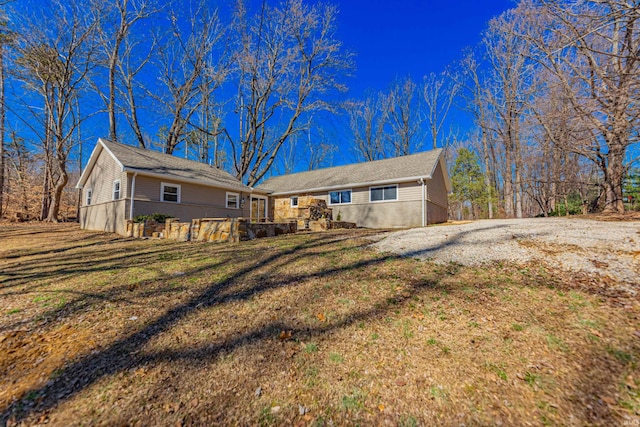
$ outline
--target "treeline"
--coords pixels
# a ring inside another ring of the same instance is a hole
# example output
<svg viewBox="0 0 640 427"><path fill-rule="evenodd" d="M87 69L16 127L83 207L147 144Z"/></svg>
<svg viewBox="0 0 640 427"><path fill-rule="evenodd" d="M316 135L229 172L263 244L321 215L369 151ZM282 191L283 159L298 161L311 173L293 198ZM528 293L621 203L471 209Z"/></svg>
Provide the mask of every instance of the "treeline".
<svg viewBox="0 0 640 427"><path fill-rule="evenodd" d="M73 187L79 173L84 146L92 146L98 136L187 157L227 169L249 186L257 183L276 166L290 172L303 160L309 169L323 165L337 148L321 127L328 114L343 120L351 130L352 152L364 161L446 146L455 189L451 205L451 217L517 217L600 210L619 212L634 205L628 197L636 188L630 170L638 142L640 65L639 6L625 0L588 0L577 2L526 0L489 22L481 43L441 74L432 73L421 79L399 78L384 91L370 93L361 100L344 100L343 92L354 69L353 57L336 37L336 6L295 0L279 3L238 1L232 10L219 10L209 1L112 0L52 0L34 7L27 2L5 4L0 37L0 160L0 210L52 221L74 214L79 198ZM451 123L451 109L464 109L474 119L471 132ZM309 132L312 125L317 133L312 139Z"/></svg>
<svg viewBox="0 0 640 427"><path fill-rule="evenodd" d="M637 2L622 0L586 0L582 1L524 0L515 8L490 21L479 49L466 55L460 64L458 80L464 88L465 105L473 115L477 129L470 145L474 152L462 150L452 166L454 180L457 184L452 207L456 216L491 217L497 214L512 217L595 211L620 212L638 206L636 199L640 190L629 172L638 156L638 135L640 120L640 9Z"/></svg>
<svg viewBox="0 0 640 427"><path fill-rule="evenodd" d="M344 78L352 67L352 57L335 37L336 6L312 5L299 0L289 0L274 6L263 2L257 6L238 1L232 11L220 11L207 1L166 2L158 0L54 0L33 5L26 3L4 5L6 12L2 30L2 82L10 84L12 92L3 91L2 107L10 108L15 124L2 142L4 163L1 169L9 172L9 180L1 179L3 192L28 194L20 200L18 208L47 221L57 221L64 195L70 184L71 159L82 159L81 146L89 139L92 146L97 136L181 155L228 168L247 185L257 184L278 158L283 146L305 129L313 113L335 107L329 101L335 92L345 91ZM37 187L41 199L36 213L31 196ZM37 170L41 184L29 180ZM86 135L98 129L106 132L102 135ZM0 204L6 210L7 196Z"/></svg>

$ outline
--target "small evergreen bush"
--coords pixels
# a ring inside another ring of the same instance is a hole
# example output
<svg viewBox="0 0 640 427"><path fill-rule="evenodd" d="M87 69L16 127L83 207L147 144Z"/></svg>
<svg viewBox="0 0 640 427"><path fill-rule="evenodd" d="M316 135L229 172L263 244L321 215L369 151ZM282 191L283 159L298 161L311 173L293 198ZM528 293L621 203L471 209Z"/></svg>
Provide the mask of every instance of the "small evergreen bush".
<svg viewBox="0 0 640 427"><path fill-rule="evenodd" d="M138 215L134 217L133 221L136 223L141 223L147 221L153 221L160 224L165 223L167 218L173 218L173 216L171 215L159 213L151 213L153 214L145 215Z"/></svg>

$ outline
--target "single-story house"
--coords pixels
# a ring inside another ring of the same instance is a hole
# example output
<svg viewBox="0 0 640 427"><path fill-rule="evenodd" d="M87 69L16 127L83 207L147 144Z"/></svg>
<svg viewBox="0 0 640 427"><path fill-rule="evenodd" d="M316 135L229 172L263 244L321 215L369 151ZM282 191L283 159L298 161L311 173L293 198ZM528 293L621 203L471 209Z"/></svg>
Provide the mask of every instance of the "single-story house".
<svg viewBox="0 0 640 427"><path fill-rule="evenodd" d="M277 207L287 203L294 208L298 203L299 196L309 196L324 200L333 211L333 218L344 221L353 222L360 226L373 228L414 227L437 223L446 222L448 217L448 194L452 188L447 172L442 148L415 154L380 160L273 177L255 188L259 191L268 192L270 196L270 217L280 221Z"/></svg>
<svg viewBox="0 0 640 427"><path fill-rule="evenodd" d="M324 200L333 211L334 219L355 223L359 226L374 228L422 226L447 221L447 195L451 188L441 149L394 158L274 177L254 188L248 187L227 172L206 164L110 141L99 138L76 187L83 190L80 214L81 228L126 234L126 221L141 215L158 213L171 215L187 222L197 218L249 218L253 221L288 220L274 206L285 204L296 208L299 196L309 196Z"/></svg>
<svg viewBox="0 0 640 427"><path fill-rule="evenodd" d="M159 213L171 215L183 221L190 221L195 218L229 218L246 217L261 221L267 219L267 194L244 185L229 173L209 165L153 151L113 142L103 139L99 139L80 178L76 188L82 189L82 201L80 211L80 225L85 229L115 232L122 235L126 234L126 221L140 215Z"/></svg>

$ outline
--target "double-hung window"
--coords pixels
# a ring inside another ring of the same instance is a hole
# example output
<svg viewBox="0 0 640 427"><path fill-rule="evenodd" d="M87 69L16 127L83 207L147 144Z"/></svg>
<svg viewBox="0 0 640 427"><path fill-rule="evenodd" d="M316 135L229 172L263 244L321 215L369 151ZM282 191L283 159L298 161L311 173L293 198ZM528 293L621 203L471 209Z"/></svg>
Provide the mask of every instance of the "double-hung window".
<svg viewBox="0 0 640 427"><path fill-rule="evenodd" d="M88 188L90 189L86 189L86 205L91 205L92 201L92 193L93 193L92 189Z"/></svg>
<svg viewBox="0 0 640 427"><path fill-rule="evenodd" d="M177 184L161 183L161 201L168 202L180 203L181 190L181 186Z"/></svg>
<svg viewBox="0 0 640 427"><path fill-rule="evenodd" d="M370 187L370 201L372 202L391 201L398 200L397 193L397 185L389 185L391 186Z"/></svg>
<svg viewBox="0 0 640 427"><path fill-rule="evenodd" d="M294 196L290 198L290 206L293 207L298 207L299 200L298 196Z"/></svg>
<svg viewBox="0 0 640 427"><path fill-rule="evenodd" d="M240 205L240 198L238 193L227 192L226 195L226 207L230 209L239 209Z"/></svg>
<svg viewBox="0 0 640 427"><path fill-rule="evenodd" d="M113 183L113 195L112 199L114 200L118 200L120 199L121 191L121 181L119 180L115 180Z"/></svg>
<svg viewBox="0 0 640 427"><path fill-rule="evenodd" d="M347 204L351 203L352 190L343 190L341 191L333 191L329 193L329 204L333 205L340 204Z"/></svg>

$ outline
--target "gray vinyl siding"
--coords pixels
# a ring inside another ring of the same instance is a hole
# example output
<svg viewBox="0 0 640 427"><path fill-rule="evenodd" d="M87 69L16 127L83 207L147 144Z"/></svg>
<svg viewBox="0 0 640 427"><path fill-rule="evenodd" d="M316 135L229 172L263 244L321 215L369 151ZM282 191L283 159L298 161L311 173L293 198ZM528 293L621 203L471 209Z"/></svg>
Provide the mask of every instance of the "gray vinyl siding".
<svg viewBox="0 0 640 427"><path fill-rule="evenodd" d="M128 204L126 200L122 199L118 201L113 201L98 203L93 203L89 206L82 206L80 210L80 218L81 228L89 230L110 232L124 235L126 231L125 214Z"/></svg>
<svg viewBox="0 0 640 427"><path fill-rule="evenodd" d="M308 194L318 199L324 200L333 211L333 219L337 220L339 214L342 221L355 222L357 226L369 228L393 228L416 227L421 226L422 218L421 200L422 196L421 184L411 182L407 183L399 183L397 193L399 199L391 201L370 202L370 186L345 188L345 190L351 189L352 193L351 204L329 204L329 192L305 193L300 195ZM385 184L385 186L394 184Z"/></svg>
<svg viewBox="0 0 640 427"><path fill-rule="evenodd" d="M119 179L121 183L120 194L120 199L124 199L127 194L127 184L126 173L122 172L121 168L111 156L104 150L102 150L92 170L91 174L84 185L81 206L86 205L86 190L92 189L92 205L108 202L112 202L113 181Z"/></svg>
<svg viewBox="0 0 640 427"><path fill-rule="evenodd" d="M134 216L156 213L168 214L176 217L183 221L190 221L195 218L245 217L249 217L249 194L194 184L177 182L169 179L164 180L138 175L135 182ZM161 201L161 183L180 185L180 203ZM226 196L227 192L235 193L246 199L244 209L226 209Z"/></svg>
<svg viewBox="0 0 640 427"><path fill-rule="evenodd" d="M444 171L442 166L442 162L438 162L438 164L432 178L428 183L428 200L432 203L441 207L447 210L448 202L448 196L444 176Z"/></svg>
<svg viewBox="0 0 640 427"><path fill-rule="evenodd" d="M329 204L329 191L312 193L300 193L299 195L310 195L318 199L324 200L333 212L333 219L337 220L339 215L341 220L356 223L359 227L374 228L401 228L420 227L422 223L422 185L416 181L397 184L398 188L397 193L399 199L391 201L370 202L370 186L362 187L346 187L342 190L351 190L351 203L345 204ZM433 179L426 182L426 192L427 199L425 206L428 224L447 222L447 192L442 167L438 164ZM386 184L381 187L394 184Z"/></svg>
<svg viewBox="0 0 640 427"><path fill-rule="evenodd" d="M125 214L128 204L126 198L128 185L127 180L127 175L106 150L102 150L83 188L80 213L80 222L83 229L98 231L112 232L125 235ZM120 179L120 200L113 201L113 181ZM91 205L86 206L86 196L89 188L92 192Z"/></svg>
<svg viewBox="0 0 640 427"><path fill-rule="evenodd" d="M439 161L435 169L432 178L432 179L427 182L427 224L433 224L442 223L448 221L448 195L445 182L444 169L442 165L442 161Z"/></svg>

